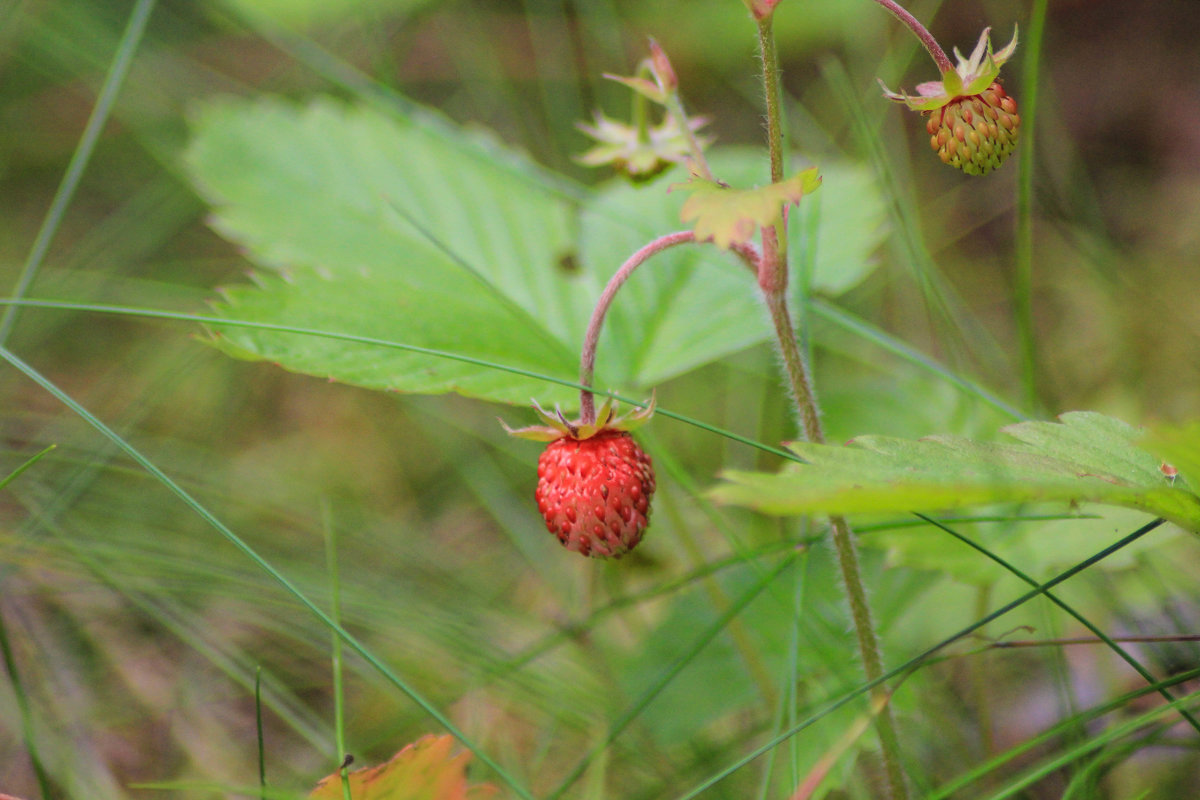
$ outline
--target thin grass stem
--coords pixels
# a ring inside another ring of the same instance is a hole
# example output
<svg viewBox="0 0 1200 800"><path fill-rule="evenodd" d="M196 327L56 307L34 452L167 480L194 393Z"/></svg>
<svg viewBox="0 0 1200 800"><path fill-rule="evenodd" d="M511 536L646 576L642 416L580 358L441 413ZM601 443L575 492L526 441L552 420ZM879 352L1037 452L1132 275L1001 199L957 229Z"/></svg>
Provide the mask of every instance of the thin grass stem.
<svg viewBox="0 0 1200 800"><path fill-rule="evenodd" d="M352 759L348 756L346 748L342 640L336 631L331 631L331 667L334 708L334 729L336 750L340 776L343 800L352 800L349 780L348 767ZM321 515L325 544L327 575L330 588L330 617L337 627L341 625L341 603L340 576L338 566L336 533L328 500L322 498Z"/></svg>
<svg viewBox="0 0 1200 800"><path fill-rule="evenodd" d="M123 84L155 4L155 0L138 0L132 10L96 102L79 141L23 265L12 295L18 298L26 295L38 272L63 219L110 114L120 89ZM18 307L9 305L0 316L0 347L6 344L16 321Z"/></svg>
<svg viewBox="0 0 1200 800"><path fill-rule="evenodd" d="M756 748L730 765L718 771L692 789L679 796L676 800L691 800L788 739L889 680L915 671L946 647L968 636L1131 544L1165 523L1165 519L1157 518L1049 580L914 656L875 679L870 680L835 700L827 702L815 713Z"/></svg>
<svg viewBox="0 0 1200 800"><path fill-rule="evenodd" d="M34 729L32 712L27 692L17 667L16 659L10 639L5 615L0 607L0 653L17 706L20 719L21 738L33 769L42 800L50 800L56 796L52 789L52 785L41 756Z"/></svg>
<svg viewBox="0 0 1200 800"><path fill-rule="evenodd" d="M346 631L289 579L148 458L37 370L6 348L0 346L0 357L26 376L116 446L223 537L323 624L338 635L347 646L361 657L389 683L404 694L426 714L457 739L519 796L525 800L534 800L532 794L463 732L445 715L404 680L355 637Z"/></svg>
<svg viewBox="0 0 1200 800"><path fill-rule="evenodd" d="M1073 618L1106 645L1150 685L1155 684L1157 679L1129 652L1084 616L1054 594L1045 591L1045 598ZM1021 580L1032 586L1038 585L1036 580L997 554L975 542L935 519L916 512L916 516L990 559ZM1189 712L1178 705L1175 697L1165 688L1159 692L1168 703L1176 707L1183 719L1200 734L1200 722Z"/></svg>
<svg viewBox="0 0 1200 800"><path fill-rule="evenodd" d="M222 326L311 336L400 350L469 364L579 390L590 388L576 381L451 352L377 338L297 326L225 318L218 316L99 304L19 298L0 298L0 305L18 305L27 307L111 314L163 320L192 322L217 327ZM800 462L798 456L784 449L758 442L753 439L690 417L659 407L655 409L657 415L669 418L790 461ZM608 391L595 391L594 393L636 407L644 407L644 401Z"/></svg>
<svg viewBox="0 0 1200 800"><path fill-rule="evenodd" d="M1034 0L1024 58L1024 77L1021 125L1024 144L1018 164L1015 226L1016 271L1014 285L1014 312L1020 352L1023 396L1025 407L1032 413L1038 408L1038 359L1033 308L1034 265L1033 260L1033 181L1036 162L1035 137L1042 43L1048 0Z"/></svg>
<svg viewBox="0 0 1200 800"><path fill-rule="evenodd" d="M255 671L254 689L256 734L260 795L260 800L266 800L267 790L264 728L263 721L263 707L261 689L261 665L257 665Z"/></svg>
<svg viewBox="0 0 1200 800"><path fill-rule="evenodd" d="M673 662L665 668L653 682L613 723L600 743L587 753L556 788L545 799L556 800L582 776L592 762L612 744L615 740L679 674L690 663L773 581L796 558L793 553L788 555L756 582L695 638L689 647Z"/></svg>
<svg viewBox="0 0 1200 800"><path fill-rule="evenodd" d="M1174 676L1168 679L1122 695L1110 701L1082 712L1075 718L1062 721L1014 746L1007 751L988 760L926 795L922 800L942 800L954 796L961 796L960 792L974 782L1032 751L1068 734L1081 723L1085 724L1118 710L1124 709L1137 700L1152 694L1162 688L1169 688L1195 679L1200 676L1200 667ZM1169 713L1171 708L1164 706L1149 711L1143 718ZM1181 699L1185 701L1194 699L1199 695L1193 694ZM1107 730L1100 738L1107 739L1110 734Z"/></svg>

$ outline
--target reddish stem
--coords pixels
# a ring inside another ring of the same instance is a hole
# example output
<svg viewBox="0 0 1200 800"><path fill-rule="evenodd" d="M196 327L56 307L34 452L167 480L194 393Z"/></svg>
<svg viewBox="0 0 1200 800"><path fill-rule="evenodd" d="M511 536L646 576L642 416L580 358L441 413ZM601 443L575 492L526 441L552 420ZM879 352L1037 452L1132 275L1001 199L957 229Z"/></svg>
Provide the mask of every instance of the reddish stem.
<svg viewBox="0 0 1200 800"><path fill-rule="evenodd" d="M683 231L661 236L632 254L610 279L604 291L598 300L588 326L581 355L580 384L589 388L582 389L580 394L581 412L580 420L583 425L595 423L595 411L594 396L591 390L598 340L606 314L617 292L623 284L638 267L652 256L673 246L695 240L694 233L690 231Z"/></svg>
<svg viewBox="0 0 1200 800"><path fill-rule="evenodd" d="M874 0L877 2L913 31L920 40L935 62L942 75L955 69L948 56L928 30L910 13L893 0Z"/></svg>

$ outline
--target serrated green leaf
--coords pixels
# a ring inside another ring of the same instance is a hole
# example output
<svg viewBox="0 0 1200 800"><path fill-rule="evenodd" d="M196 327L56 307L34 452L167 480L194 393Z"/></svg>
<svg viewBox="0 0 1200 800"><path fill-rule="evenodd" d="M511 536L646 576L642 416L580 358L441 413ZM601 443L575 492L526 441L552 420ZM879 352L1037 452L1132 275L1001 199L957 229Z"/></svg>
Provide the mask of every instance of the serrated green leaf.
<svg viewBox="0 0 1200 800"><path fill-rule="evenodd" d="M186 161L200 192L214 205L212 224L262 269L251 284L228 287L214 311L228 317L360 336L436 350L571 381L578 375L578 355L588 317L605 282L628 256L655 236L678 230L682 194L667 194L666 181L636 189L626 186L601 191L576 215L582 189L569 199L518 156L476 136L322 98L304 107L268 100L214 102L199 113ZM710 247L695 245L670 249L645 266L626 284L610 312L599 350L596 386L637 392L768 338L752 277L742 264ZM455 392L488 400L524 404L532 397L572 409L579 395L574 390L494 369L423 354L315 337L223 327L213 341L233 356L271 361L288 369L370 388L423 393ZM808 284L815 291L841 291L870 271L869 255L882 238L882 207L877 190L852 167L832 164L828 202L862 211L848 231L840 212L792 221L792 236L814 265ZM750 183L763 168L761 153L712 154L723 175Z"/></svg>
<svg viewBox="0 0 1200 800"><path fill-rule="evenodd" d="M578 344L599 287L589 278L557 266L571 249L574 208L567 200L464 136L458 140L426 129L409 120L321 99L302 109L276 100L217 103L204 109L186 159L201 191L215 207L213 226L242 246L254 262L275 272L257 276L257 286L232 288L216 312L240 318L362 335L446 351L573 381L578 371ZM532 379L428 356L309 337L232 329L222 329L219 344L234 354L278 362L286 368L359 385L410 392L455 392L503 402L524 403L532 396L567 404L576 392Z"/></svg>
<svg viewBox="0 0 1200 800"><path fill-rule="evenodd" d="M916 440L871 436L858 437L844 447L799 442L789 446L807 463L788 467L778 474L730 472L713 493L718 500L777 514L937 511L1006 502L1092 502L1129 507L1166 518L1192 531L1200 531L1200 496L1168 482L1159 469L1159 459L1134 444L1141 432L1117 420L1090 412L1064 413L1059 423L1037 422L1022 423L1005 429L1018 443L995 443L945 436Z"/></svg>
<svg viewBox="0 0 1200 800"><path fill-rule="evenodd" d="M821 179L815 166L780 182L750 189L737 189L697 177L677 188L690 194L681 211L681 219L685 222L694 221L694 231L698 241L711 241L724 250L732 245L748 242L759 228L772 226L781 223L784 208L789 205L798 205L805 194L813 193L820 185Z"/></svg>

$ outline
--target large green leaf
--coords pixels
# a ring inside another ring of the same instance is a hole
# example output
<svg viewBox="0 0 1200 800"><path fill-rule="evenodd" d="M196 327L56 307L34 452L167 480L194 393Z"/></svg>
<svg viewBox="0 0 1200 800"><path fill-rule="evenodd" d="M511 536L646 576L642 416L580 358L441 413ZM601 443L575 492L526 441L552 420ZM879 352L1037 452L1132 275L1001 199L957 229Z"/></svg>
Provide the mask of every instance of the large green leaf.
<svg viewBox="0 0 1200 800"><path fill-rule="evenodd" d="M1003 429L1019 443L982 442L944 435L918 440L871 436L858 437L844 447L796 442L789 447L807 463L790 465L778 474L731 472L724 475L726 482L712 491L719 500L778 514L936 511L1005 502L1094 502L1129 507L1167 518L1190 530L1200 531L1200 497L1163 476L1160 459L1135 444L1142 432L1122 422L1090 411L1064 414L1058 423L1034 422L1017 424Z"/></svg>
<svg viewBox="0 0 1200 800"><path fill-rule="evenodd" d="M199 189L215 207L214 228L244 247L249 259L273 272L256 275L256 285L231 288L217 312L241 319L306 327L406 343L574 380L578 372L577 345L598 288L594 280L556 266L572 246L573 205L523 169L466 137L450 137L407 119L321 99L303 108L269 99L252 102L226 101L204 108L187 160ZM508 402L527 402L531 396L565 399L570 393L535 380L436 357L321 338L225 328L218 342L234 355L271 360L287 368L368 387L413 392L454 392Z"/></svg>
<svg viewBox="0 0 1200 800"><path fill-rule="evenodd" d="M430 349L570 381L578 376L578 356L588 318L605 282L627 257L654 236L681 229L682 193L668 194L668 179L637 189L621 185L592 194L576 186L565 191L522 157L450 127L321 98L301 107L276 99L220 101L200 112L186 160L197 187L214 207L213 225L261 268L252 283L226 288L216 313L241 320L342 333ZM710 246L690 245L659 254L626 284L612 309L599 350L596 386L638 392L768 337L752 276L738 261ZM213 341L234 356L272 361L292 370L371 388L427 393L455 392L500 402L525 403L532 397L570 407L578 398L574 390L486 366L405 350L325 338L229 326L219 328ZM865 275L882 229L882 206L875 191L850 168L834 165L820 192L861 211L852 232L835 215L821 215L821 224L795 223L794 239L816 256L811 286L840 292ZM742 153L714 157L728 181L749 187L763 167L761 154ZM863 243L827 261L822 243L850 240ZM806 225L816 232L806 245Z"/></svg>

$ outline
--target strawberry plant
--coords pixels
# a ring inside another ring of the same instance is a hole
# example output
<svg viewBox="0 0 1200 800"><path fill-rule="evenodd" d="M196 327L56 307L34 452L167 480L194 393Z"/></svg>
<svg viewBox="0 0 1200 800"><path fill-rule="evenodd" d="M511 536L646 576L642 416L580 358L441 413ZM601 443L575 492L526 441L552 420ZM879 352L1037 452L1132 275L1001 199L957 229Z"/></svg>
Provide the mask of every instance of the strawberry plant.
<svg viewBox="0 0 1200 800"><path fill-rule="evenodd" d="M0 647L12 691L0 745L20 745L18 796L123 796L126 785L174 792L358 798L795 797L1108 796L1157 788L1122 773L1165 742L1192 752L1200 732L1186 630L1192 605L1167 609L1168 633L1143 616L1194 572L1200 528L1200 430L1099 399L1107 414L1053 402L1051 357L1034 335L1033 208L1040 52L1047 5L1039 0L1003 48L974 26L970 56L951 59L926 26L894 0L713 0L639 35L637 58L586 59L589 104L561 101L553 70L539 76L548 137L570 148L511 141L542 123L517 112L501 134L453 118L462 97L418 103L368 79L295 30L319 32L355 3L214 3L214 26L243 27L333 83L338 91L207 91L187 99L187 131L132 128L176 170L166 179L193 224L198 202L227 272L117 282L42 268L81 172L69 169L0 318L0 357L26 387L30 420L52 400L70 422L12 437L21 459L0 486L26 514L17 533L0 542ZM155 382L95 373L106 354L90 333L66 332L78 373L22 356L45 314L178 325L188 337L161 355ZM73 740L44 718L68 689L114 729L144 708L183 722L130 734L128 775L93 766L119 757L72 758ZM943 242L979 229L1016 261L1011 329L987 319L988 290L937 268ZM137 0L73 164L88 164L155 7ZM742 41L758 65L735 62L746 132L735 103L712 104L703 70L685 55L701 23L714 60ZM418 62L431 33L476 24L479 41L510 45L495 22L428 2L378 2L426 24L409 43ZM906 92L898 80L906 46L929 54L940 76ZM541 34L549 4L526 4L532 63L570 39ZM137 499L117 513L78 503L97 479ZM570 4L563 30L598 34L606 5ZM478 81L463 92L489 95L485 47L456 51ZM1075 685L1077 645L1117 677ZM49 666L120 663L118 676L85 665L94 681L55 679ZM784 79L807 68L821 75L809 98ZM172 213L156 189L129 216ZM844 29L846 54L802 42ZM107 423L133 397L143 398L126 426ZM1016 231L993 229L1015 194ZM1053 715L1037 705L1048 686L1063 696ZM1175 663L1146 654L1157 644L1180 647ZM147 398L178 394L161 413ZM1196 764L1177 759L1182 785ZM1011 359L996 336L1018 340Z"/></svg>

